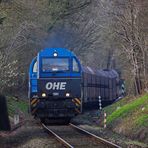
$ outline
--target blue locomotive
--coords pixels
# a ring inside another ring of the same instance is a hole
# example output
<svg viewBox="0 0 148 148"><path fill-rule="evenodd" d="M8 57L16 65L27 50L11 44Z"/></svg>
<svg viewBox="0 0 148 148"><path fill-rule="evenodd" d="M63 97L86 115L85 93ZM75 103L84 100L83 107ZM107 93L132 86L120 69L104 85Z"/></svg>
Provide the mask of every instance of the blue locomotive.
<svg viewBox="0 0 148 148"><path fill-rule="evenodd" d="M29 90L30 108L32 115L33 115L41 119L45 119L46 118L50 119L55 118L53 119L64 118L71 118L87 109L91 108L95 108L99 106L99 97L101 99L103 106L111 103L122 97L125 93L124 88L124 81L120 78L118 73L114 70L95 70L89 67L83 67L80 62L76 55L72 52L66 49L62 48L46 48L38 53L37 57L34 58L30 66L29 75Z"/></svg>

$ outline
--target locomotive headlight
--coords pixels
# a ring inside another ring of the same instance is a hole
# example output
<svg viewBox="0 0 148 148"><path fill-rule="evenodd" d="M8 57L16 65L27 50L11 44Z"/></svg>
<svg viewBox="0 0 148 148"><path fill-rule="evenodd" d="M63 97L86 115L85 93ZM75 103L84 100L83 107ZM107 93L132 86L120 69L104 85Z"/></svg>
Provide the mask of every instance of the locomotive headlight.
<svg viewBox="0 0 148 148"><path fill-rule="evenodd" d="M55 57L59 56L58 55L56 52L52 55Z"/></svg>
<svg viewBox="0 0 148 148"><path fill-rule="evenodd" d="M46 93L42 93L42 97L46 97Z"/></svg>
<svg viewBox="0 0 148 148"><path fill-rule="evenodd" d="M70 97L70 93L66 93L66 97Z"/></svg>

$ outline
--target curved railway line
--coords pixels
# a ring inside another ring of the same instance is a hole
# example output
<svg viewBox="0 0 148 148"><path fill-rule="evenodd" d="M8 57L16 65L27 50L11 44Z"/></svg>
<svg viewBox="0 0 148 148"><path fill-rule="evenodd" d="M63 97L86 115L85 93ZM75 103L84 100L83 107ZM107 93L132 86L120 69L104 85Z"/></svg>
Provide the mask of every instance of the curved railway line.
<svg viewBox="0 0 148 148"><path fill-rule="evenodd" d="M75 125L70 123L69 125L55 126L46 126L46 125L42 123L43 128L50 134L54 136L58 142L60 142L64 147L71 148L121 148L121 147L104 139L93 134Z"/></svg>

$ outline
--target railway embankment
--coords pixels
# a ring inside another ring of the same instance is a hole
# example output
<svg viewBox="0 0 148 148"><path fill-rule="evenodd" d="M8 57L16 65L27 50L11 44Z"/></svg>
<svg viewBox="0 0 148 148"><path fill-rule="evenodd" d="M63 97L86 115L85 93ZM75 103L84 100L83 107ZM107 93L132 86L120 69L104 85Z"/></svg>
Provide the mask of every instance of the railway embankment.
<svg viewBox="0 0 148 148"><path fill-rule="evenodd" d="M148 143L148 94L146 94L136 98L132 97L128 97L108 107L104 108L104 111L108 114L107 121L108 127L114 131L122 134L129 137L129 138L137 140L141 142Z"/></svg>
<svg viewBox="0 0 148 148"><path fill-rule="evenodd" d="M10 132L21 126L28 118L28 101L23 99L18 98L20 97L7 96L6 98L5 96L5 104L4 103L1 98L1 103L3 103L0 110L4 111L0 113L2 114L1 117L1 124L2 122L5 126L6 124L7 126L6 121L3 116L5 110L5 113L7 110L7 115L4 115L9 119L10 127ZM7 131L5 130L1 130L0 132L0 136L4 134L6 133L3 131ZM8 105L4 105L6 104ZM5 109L6 108L8 109Z"/></svg>
<svg viewBox="0 0 148 148"><path fill-rule="evenodd" d="M72 122L79 124L85 128L96 133L104 138L110 139L110 141L115 142L117 141L117 143L126 147L130 146L137 147L148 147L148 97L148 93L143 95L136 98L134 97L127 97L109 106L104 108L101 112L97 110L85 113L76 117ZM104 120L104 111L107 115L107 118L106 116L107 122L107 128L105 129L103 128Z"/></svg>
<svg viewBox="0 0 148 148"><path fill-rule="evenodd" d="M27 114L28 112L28 101L24 99L20 99L19 97L7 96L7 100L8 112L9 116L12 117L17 113L19 113L23 115Z"/></svg>
<svg viewBox="0 0 148 148"><path fill-rule="evenodd" d="M24 99L22 99L18 97L10 96L5 97L7 98L7 101L8 113L11 125L11 130L15 125L15 123L16 125L18 121L19 123L26 120L28 117L28 101Z"/></svg>

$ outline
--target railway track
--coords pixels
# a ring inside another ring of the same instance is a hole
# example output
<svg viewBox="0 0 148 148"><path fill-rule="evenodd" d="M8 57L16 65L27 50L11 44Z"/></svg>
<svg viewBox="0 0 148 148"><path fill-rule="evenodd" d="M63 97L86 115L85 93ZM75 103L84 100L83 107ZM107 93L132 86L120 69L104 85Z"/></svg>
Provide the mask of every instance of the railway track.
<svg viewBox="0 0 148 148"><path fill-rule="evenodd" d="M47 126L44 124L42 124L43 128L50 134L54 136L58 141L59 142L65 147L72 148L121 148L121 147L106 140L91 133L77 126L72 124L59 126Z"/></svg>

